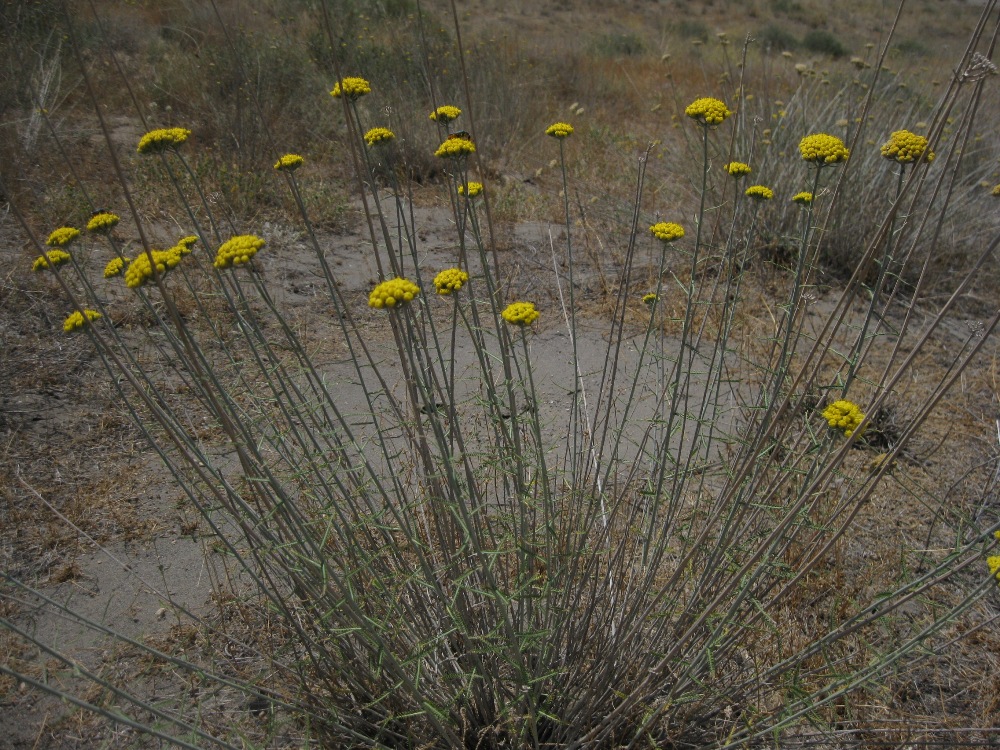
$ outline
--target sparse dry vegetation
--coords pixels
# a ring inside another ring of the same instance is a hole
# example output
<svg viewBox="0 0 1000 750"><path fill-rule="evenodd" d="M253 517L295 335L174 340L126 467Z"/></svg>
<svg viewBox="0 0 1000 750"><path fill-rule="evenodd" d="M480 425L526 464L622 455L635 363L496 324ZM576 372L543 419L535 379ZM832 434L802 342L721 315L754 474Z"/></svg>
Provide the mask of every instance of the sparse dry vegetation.
<svg viewBox="0 0 1000 750"><path fill-rule="evenodd" d="M38 0L1 7L0 146L0 560L0 735L14 747L262 747L499 748L883 747L989 745L999 733L1000 416L997 356L1000 147L995 49L998 3L853 3L850 14L815 0L710 1L610 8L587 2L457 4L395 0L168 3Z"/></svg>

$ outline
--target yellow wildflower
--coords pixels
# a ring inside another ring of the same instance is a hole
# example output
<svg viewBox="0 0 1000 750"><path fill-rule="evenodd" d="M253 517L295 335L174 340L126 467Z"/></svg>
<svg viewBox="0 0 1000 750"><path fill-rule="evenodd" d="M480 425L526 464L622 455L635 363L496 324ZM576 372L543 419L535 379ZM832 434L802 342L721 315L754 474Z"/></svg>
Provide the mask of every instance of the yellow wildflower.
<svg viewBox="0 0 1000 750"><path fill-rule="evenodd" d="M906 130L900 130L892 133L889 140L881 147L881 155L885 158L902 164L914 162L923 156L926 163L934 160L936 154L928 149L928 139Z"/></svg>
<svg viewBox="0 0 1000 750"><path fill-rule="evenodd" d="M62 227L52 231L45 243L50 247L56 247L61 248L69 245L79 237L81 231L72 227Z"/></svg>
<svg viewBox="0 0 1000 750"><path fill-rule="evenodd" d="M840 138L827 134L820 133L806 136L800 141L799 149L803 160L822 166L830 165L845 161L849 156L849 151Z"/></svg>
<svg viewBox="0 0 1000 750"><path fill-rule="evenodd" d="M483 190L483 185L479 182L469 182L465 185L460 185L457 190L459 195L468 195L470 198L478 196Z"/></svg>
<svg viewBox="0 0 1000 750"><path fill-rule="evenodd" d="M686 108L685 113L688 117L696 120L702 124L707 126L711 126L720 124L732 114L724 102L718 99L709 97L705 97L697 99Z"/></svg>
<svg viewBox="0 0 1000 750"><path fill-rule="evenodd" d="M87 232L108 234L120 221L120 217L112 212L106 211L98 211L93 214L86 225Z"/></svg>
<svg viewBox="0 0 1000 750"><path fill-rule="evenodd" d="M180 239L177 243L177 247L179 248L182 255L185 255L191 252L191 246L199 241L199 236L191 235Z"/></svg>
<svg viewBox="0 0 1000 750"><path fill-rule="evenodd" d="M837 400L828 405L821 414L827 421L831 428L842 430L847 438L851 436L865 418L857 404L847 400Z"/></svg>
<svg viewBox="0 0 1000 750"><path fill-rule="evenodd" d="M745 195L756 200L771 200L774 195L773 190L763 185L754 185L746 189Z"/></svg>
<svg viewBox="0 0 1000 750"><path fill-rule="evenodd" d="M803 191L796 194L791 198L792 201L803 205L809 205L813 200L813 194L807 191Z"/></svg>
<svg viewBox="0 0 1000 750"><path fill-rule="evenodd" d="M402 305L411 301L420 293L420 288L411 281L405 278L400 277L387 280L377 285L370 294L369 301L369 306L376 309L381 309L387 307L392 308L398 305Z"/></svg>
<svg viewBox="0 0 1000 750"><path fill-rule="evenodd" d="M999 184L995 186L994 186L991 191L991 195L995 197L1000 197L1000 184Z"/></svg>
<svg viewBox="0 0 1000 750"><path fill-rule="evenodd" d="M461 158L475 152L476 148L472 141L466 138L456 137L449 137L439 146L434 155L439 158Z"/></svg>
<svg viewBox="0 0 1000 750"><path fill-rule="evenodd" d="M342 82L338 82L330 93L335 99L345 95L348 99L355 100L371 92L371 88L369 83L366 79L359 77L345 77Z"/></svg>
<svg viewBox="0 0 1000 750"><path fill-rule="evenodd" d="M53 249L38 257L34 262L32 266L32 270L37 272L50 267L50 263L54 267L64 263L70 259L70 254L60 249Z"/></svg>
<svg viewBox="0 0 1000 750"><path fill-rule="evenodd" d="M304 158L300 155L292 153L287 153L279 158L274 165L274 169L280 171L286 171L291 172L297 170L304 162Z"/></svg>
<svg viewBox="0 0 1000 750"><path fill-rule="evenodd" d="M685 233L683 227L677 223L669 222L660 222L650 226L650 232L658 239L665 243L673 242L683 237Z"/></svg>
<svg viewBox="0 0 1000 750"><path fill-rule="evenodd" d="M85 308L83 315L80 311L75 311L66 318L63 326L64 332L68 333L83 327L87 323L102 317L99 312Z"/></svg>
<svg viewBox="0 0 1000 750"><path fill-rule="evenodd" d="M1000 585L1000 556L991 556L986 559L990 575L997 580L998 585Z"/></svg>
<svg viewBox="0 0 1000 750"><path fill-rule="evenodd" d="M248 263L260 248L264 246L265 241L254 235L238 235L219 246L213 265L218 269L223 269Z"/></svg>
<svg viewBox="0 0 1000 750"><path fill-rule="evenodd" d="M748 164L734 161L727 164L724 167L728 174L738 179L751 173L751 168Z"/></svg>
<svg viewBox="0 0 1000 750"><path fill-rule="evenodd" d="M570 124L562 122L558 122L549 126L545 131L546 135L560 139L566 138L572 135L575 129Z"/></svg>
<svg viewBox="0 0 1000 750"><path fill-rule="evenodd" d="M140 140L137 149L137 153L144 154L159 153L169 149L174 149L185 143L192 132L188 129L176 127L174 128L158 129L147 132Z"/></svg>
<svg viewBox="0 0 1000 750"><path fill-rule="evenodd" d="M658 300L658 296L654 293L648 293L643 296L642 301L646 304L652 307Z"/></svg>
<svg viewBox="0 0 1000 750"><path fill-rule="evenodd" d="M437 108L434 112L430 113L429 118L433 121L441 123L448 123L453 121L461 115L461 109L451 105L444 105Z"/></svg>
<svg viewBox="0 0 1000 750"><path fill-rule="evenodd" d="M135 288L140 286L153 277L153 268L150 263L150 258L146 252L142 252L133 260L129 264L124 273L126 287ZM178 265L183 255L190 251L187 245L179 245L167 250L151 250L152 262L158 274L164 274Z"/></svg>
<svg viewBox="0 0 1000 750"><path fill-rule="evenodd" d="M468 273L458 268L451 268L443 271L436 275L434 279L434 284L439 295L449 295L454 291L458 291L469 279Z"/></svg>
<svg viewBox="0 0 1000 750"><path fill-rule="evenodd" d="M367 131L363 137L368 146L371 147L383 143L387 143L395 138L394 132L384 127L376 127Z"/></svg>
<svg viewBox="0 0 1000 750"><path fill-rule="evenodd" d="M521 326L529 326L539 317L539 313L532 302L514 302L509 305L503 310L501 314L505 321L512 325Z"/></svg>
<svg viewBox="0 0 1000 750"><path fill-rule="evenodd" d="M131 262L131 259L123 257L115 257L106 264L103 274L104 278L111 278L121 274L125 268L125 264Z"/></svg>

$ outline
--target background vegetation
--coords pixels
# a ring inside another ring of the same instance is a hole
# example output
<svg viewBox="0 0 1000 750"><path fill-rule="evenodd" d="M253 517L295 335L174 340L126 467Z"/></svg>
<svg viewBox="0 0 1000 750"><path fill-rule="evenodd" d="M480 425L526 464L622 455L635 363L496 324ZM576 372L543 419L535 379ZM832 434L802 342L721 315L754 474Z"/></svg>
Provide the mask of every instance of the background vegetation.
<svg viewBox="0 0 1000 750"><path fill-rule="evenodd" d="M444 365L410 394L371 381L382 363L341 347L370 341L394 350L385 320L352 322L378 274L373 266L340 283L267 266L282 295L313 283L331 326L310 330L315 308L277 313L257 273L240 282L194 271L166 295L137 298L28 274L37 249L10 218L1 226L10 261L2 290L4 473L3 693L18 723L70 746L73 734L115 744L117 726L29 702L35 682L183 742L286 746L308 741L396 746L552 746L597 733L610 746L759 742L769 727L791 727L782 743L832 736L845 743L975 740L991 727L997 693L991 634L999 609L983 564L997 523L994 348L997 264L980 256L997 230L998 143L994 78L969 79L968 39L990 55L997 11L948 2L949 24L937 28L942 3L908 2L890 39L894 8L858 3L844 14L821 2L683 3L609 10L596 3L490 4L453 11L449 4L284 2L5 4L0 111L3 194L37 236L111 206L124 216L116 235L130 254L140 252L139 227L164 248L201 225L203 241L250 231L266 235L270 250L312 248L350 266L366 216L358 196L385 197L401 263L413 269L471 239L435 233L428 245L411 211L453 206L456 171L432 156L442 136L426 114L441 103L461 103L478 145L472 176L487 184L491 243L471 227L484 252L474 279L483 314L501 298L530 297L557 319L559 282L575 292L573 332L592 326L642 352L644 331L714 352L703 383L693 360L650 348L655 383L677 377L666 412L700 424L721 413L729 382L753 384L788 401L729 393L752 417L700 441L644 415L650 440L698 445L706 462L752 438L758 452L741 454L753 491L687 454L690 481L651 460L651 477L671 477L665 510L688 523L655 550L693 563L677 570L630 562L640 548L650 488L624 482L602 536L594 507L549 537L491 536L497 551L513 537L521 547L500 558L514 590L489 581L490 564L465 560L474 533L447 513L432 535L351 509L332 542L314 525L337 504L365 496L392 465L414 479L383 501L415 513L427 499L411 492L440 481L403 430L428 424L435 455L451 456L503 502L517 489L549 509L589 494L584 414L572 411L564 447L526 379L533 358L505 328L469 324L464 335L506 367L507 402L470 398L472 447L525 462L521 473L456 452L439 410L434 376L459 387ZM44 644L45 618L93 575L79 555L94 541L109 549L155 537L165 512L122 501L154 480L173 490L167 523L227 561L208 615L190 618L171 603L167 634L112 640L86 687ZM389 406L356 405L351 418L398 420L402 434L366 433L356 455L370 474L341 497L313 491L291 512L281 493L307 476L323 485L342 474L284 442L310 421L329 448L354 426L323 411L324 371L314 361L362 363L350 382ZM356 103L358 120L396 132L395 160L371 160L356 177L344 108L328 94L338 70L370 79L374 93ZM854 148L849 167L824 180L811 241L791 193L810 188L797 147L804 133L836 133ZM136 357L115 372L146 384L130 392L105 374L89 338L59 339L66 290L108 306L111 341L95 351ZM816 412L843 383L843 363L878 407L855 449L816 434ZM898 176L877 153L891 132L904 127L928 134L939 157L897 197ZM572 689L552 687L560 648L536 650L532 631L620 646L631 668L578 653ZM225 413L280 456L284 473L272 481L232 464ZM325 615L342 604L306 566L323 555L363 589L358 607L379 629ZM179 177L133 151L141 133L170 125L193 130ZM649 633L683 636L670 695L648 690ZM429 331L449 328L429 306L413 314L423 345L398 349L399 367L470 360L433 351ZM737 114L708 141L682 112L695 96L720 96ZM720 165L745 158L780 197L751 209ZM813 370L785 393L789 365L765 344L775 331L820 354ZM683 220L692 242L661 265L644 227L663 218ZM736 539L714 502L761 497ZM286 151L305 154L297 201L271 166ZM578 276L560 230L556 282L548 236L531 232L553 224L572 231ZM617 611L641 612L667 577L669 608L653 623ZM444 639L385 628L385 653L372 646L383 622L426 623ZM799 291L817 312L784 329L783 304ZM577 131L557 152L543 127L571 120ZM127 177L122 185L93 109L95 98ZM218 412L199 370L206 367L232 401ZM768 550L752 546L792 517L795 531ZM398 682L427 658L426 693ZM78 253L82 280L107 260L93 249ZM467 596L468 611L454 611L435 574ZM518 622L511 640L469 611ZM235 530L241 519L275 516L288 526ZM665 283L662 305L651 318L640 297ZM627 580L624 591L600 599L594 580ZM524 427L521 449L490 408ZM116 689L139 678L144 692L130 705ZM159 445L173 476L154 468L147 444ZM907 357L904 380L887 385L895 356ZM504 688L455 687L486 673ZM548 466L565 494L540 489ZM575 608L551 607L570 591L582 592ZM191 445L164 449L172 435L193 435ZM629 403L607 400L606 424ZM137 216L124 212L126 185L136 198ZM808 289L791 282L797 266L809 272ZM740 568L760 552L770 568ZM622 694L598 690L614 673ZM684 401L700 388L710 408ZM749 574L734 594L728 572ZM594 621L631 635L609 638ZM600 466L615 477L623 455ZM783 514L802 500L808 517ZM282 388L308 382L309 397ZM451 498L467 485L448 476Z"/></svg>

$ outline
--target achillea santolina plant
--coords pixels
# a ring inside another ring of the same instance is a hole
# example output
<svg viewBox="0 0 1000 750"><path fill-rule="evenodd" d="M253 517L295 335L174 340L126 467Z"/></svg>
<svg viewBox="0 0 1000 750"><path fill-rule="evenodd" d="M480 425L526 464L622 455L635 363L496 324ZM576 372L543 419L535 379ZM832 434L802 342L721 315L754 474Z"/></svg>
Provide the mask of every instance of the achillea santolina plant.
<svg viewBox="0 0 1000 750"><path fill-rule="evenodd" d="M373 92L367 79L343 78L331 92L352 120L346 129L368 205L371 251L379 269L373 287L347 291L314 232L289 154L273 166L286 174L310 244L309 267L325 288L323 332L344 354L320 364L309 327L287 316L267 274L250 261L265 243L255 234L221 238L210 200L189 203L187 185L173 179L193 232L168 251L144 249L108 262L105 274L151 322L133 337L110 325L74 325L94 343L119 394L194 506L212 526L237 584L219 596L220 618L199 624L214 649L199 663L194 653L170 657L135 639L128 645L183 677L184 695L166 707L77 664L77 673L114 693L114 711L80 697L87 708L180 743L227 746L251 730L228 726L205 696L211 689L224 705L260 705L312 742L330 747L532 748L755 747L820 733L830 742L879 696L851 697L949 639L954 619L996 585L991 525L970 518L932 550L901 550L905 571L878 585L830 567L897 456L997 326L996 316L968 341L876 464L856 459L875 431L864 428L912 375L915 358L955 302L949 295L925 299L932 323L917 330L905 301L890 332L886 296L851 283L823 325L806 322L823 234L815 229L839 194L820 182L851 168L855 159L839 136L802 130L795 177L810 193L773 181L783 200L761 184L710 203L711 154L724 150L735 115L721 99L699 98L687 108L702 154L689 167L700 179L699 209L656 207L679 221L659 221L638 210L620 240L627 256L614 269L618 301L598 336L580 324L567 149L571 126L558 122L545 131L558 141L565 233L545 300L519 302L481 223L467 167L475 146L467 134L451 133L434 154L446 160L442 202L455 207L455 266L431 276L404 189L379 187L366 154L376 140L359 99ZM778 281L766 315L747 291L762 213L773 202L795 211L798 253ZM67 257L76 285L65 285L78 311L102 305L86 267ZM148 141L172 164L186 135ZM955 286L971 278L1000 241L992 237ZM543 360L560 390L554 397L536 382ZM183 381L183 388L163 388L153 364ZM6 666L0 668L37 688L65 692ZM861 262L883 251L882 238L866 238ZM16 637L37 645L39 637L3 619ZM584 365L583 346L599 347L597 369ZM564 324L566 349L557 351L549 331ZM228 629L236 618L247 625L246 644ZM725 231L708 231L710 214L725 215ZM870 306L861 322L848 317L859 299ZM442 107L431 118L445 124L459 115ZM929 539L943 534L939 515L926 528ZM916 183L902 183L894 201L905 199ZM644 206L642 161L635 206ZM749 173L726 156L730 176ZM657 289L640 297L636 292L652 277ZM629 328L638 306L645 331ZM754 158L755 170L767 179L768 162Z"/></svg>

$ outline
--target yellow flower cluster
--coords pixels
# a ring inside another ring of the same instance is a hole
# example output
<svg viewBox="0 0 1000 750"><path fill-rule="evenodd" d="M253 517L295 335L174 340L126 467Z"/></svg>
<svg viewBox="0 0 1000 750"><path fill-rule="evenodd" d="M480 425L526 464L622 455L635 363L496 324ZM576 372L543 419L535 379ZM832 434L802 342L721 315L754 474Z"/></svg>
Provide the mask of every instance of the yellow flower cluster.
<svg viewBox="0 0 1000 750"><path fill-rule="evenodd" d="M728 174L737 179L751 173L751 168L748 164L734 161L727 164L724 167Z"/></svg>
<svg viewBox="0 0 1000 750"><path fill-rule="evenodd" d="M70 259L70 254L62 250L55 249L46 252L44 255L38 257L33 263L32 270L36 272L50 267L50 265L55 266L61 265Z"/></svg>
<svg viewBox="0 0 1000 750"><path fill-rule="evenodd" d="M848 400L837 400L830 404L823 410L822 415L827 421L830 427L843 431L846 437L851 437L854 432L864 419L864 415L856 404Z"/></svg>
<svg viewBox="0 0 1000 750"><path fill-rule="evenodd" d="M62 227L52 231L45 243L50 247L66 247L79 237L81 231L72 227Z"/></svg>
<svg viewBox="0 0 1000 750"><path fill-rule="evenodd" d="M724 102L716 98L706 97L697 99L686 108L685 113L687 116L698 121L702 124L708 126L716 125L720 124L732 114Z"/></svg>
<svg viewBox="0 0 1000 750"><path fill-rule="evenodd" d="M66 318L63 326L64 332L68 333L83 327L88 322L98 319L102 317L99 312L85 308L84 312L86 317L79 311L75 311Z"/></svg>
<svg viewBox="0 0 1000 750"><path fill-rule="evenodd" d="M654 293L648 293L643 296L642 300L646 305L653 306L658 300L658 296Z"/></svg>
<svg viewBox="0 0 1000 750"><path fill-rule="evenodd" d="M439 295L449 295L454 291L458 291L469 279L468 273L458 268L451 268L443 271L436 275L434 279L434 284Z"/></svg>
<svg viewBox="0 0 1000 750"><path fill-rule="evenodd" d="M546 135L557 138L562 139L566 138L573 134L574 128L570 124L562 122L558 122L549 126L546 130Z"/></svg>
<svg viewBox="0 0 1000 750"><path fill-rule="evenodd" d="M460 185L457 190L459 195L468 195L470 198L478 196L483 190L483 185L479 182L470 182L465 185Z"/></svg>
<svg viewBox="0 0 1000 750"><path fill-rule="evenodd" d="M660 222L650 226L650 232L658 239L665 243L673 242L683 237L685 233L683 227L677 223L669 222Z"/></svg>
<svg viewBox="0 0 1000 750"><path fill-rule="evenodd" d="M999 586L1000 584L1000 556L991 556L987 558L987 563L989 570L990 576L996 579Z"/></svg>
<svg viewBox="0 0 1000 750"><path fill-rule="evenodd" d="M849 151L839 137L821 133L807 136L801 139L799 147L803 160L822 166L830 165L845 161L849 156Z"/></svg>
<svg viewBox="0 0 1000 750"><path fill-rule="evenodd" d="M142 251L135 259L130 262L124 273L125 283L128 288L137 288L153 277L153 271L148 254ZM163 274L174 268L180 263L183 253L179 245L167 250L151 250L152 260L158 274Z"/></svg>
<svg viewBox="0 0 1000 750"><path fill-rule="evenodd" d="M257 251L266 244L264 240L254 235L238 235L223 243L218 250L213 264L216 269L225 269L233 266L247 264Z"/></svg>
<svg viewBox="0 0 1000 750"><path fill-rule="evenodd" d="M88 232L97 233L109 233L120 221L120 217L112 212L106 211L99 211L92 216L88 222L86 228Z"/></svg>
<svg viewBox="0 0 1000 750"><path fill-rule="evenodd" d="M773 190L763 185L755 185L747 188L745 192L745 195L751 198L762 201L772 199L774 195Z"/></svg>
<svg viewBox="0 0 1000 750"><path fill-rule="evenodd" d="M539 313L532 302L517 302L509 304L501 313L504 320L512 325L521 326L529 326L539 317Z"/></svg>
<svg viewBox="0 0 1000 750"><path fill-rule="evenodd" d="M792 201L803 205L809 205L813 200L813 194L807 191L803 191L796 194L791 198Z"/></svg>
<svg viewBox="0 0 1000 750"><path fill-rule="evenodd" d="M330 93L335 99L345 95L348 99L355 100L371 92L371 88L369 83L366 79L359 77L346 77L340 82L338 82Z"/></svg>
<svg viewBox="0 0 1000 750"><path fill-rule="evenodd" d="M137 149L137 153L144 154L159 153L172 148L176 148L186 142L191 133L188 129L176 127L174 128L158 129L147 132L140 140Z"/></svg>
<svg viewBox="0 0 1000 750"><path fill-rule="evenodd" d="M123 257L115 257L106 264L103 274L104 278L112 278L122 273L126 263L130 263L131 259Z"/></svg>
<svg viewBox="0 0 1000 750"><path fill-rule="evenodd" d="M450 137L444 141L436 151L435 156L439 158L462 158L476 151L474 143L469 139L458 137Z"/></svg>
<svg viewBox="0 0 1000 750"><path fill-rule="evenodd" d="M995 186L994 186L991 191L991 195L995 197L1000 197L1000 184L999 184Z"/></svg>
<svg viewBox="0 0 1000 750"><path fill-rule="evenodd" d="M411 281L405 278L400 277L387 280L377 285L370 294L369 301L369 306L376 309L381 309L387 307L392 308L398 305L402 305L411 301L420 293L420 288Z"/></svg>
<svg viewBox="0 0 1000 750"><path fill-rule="evenodd" d="M280 171L287 171L291 172L297 170L304 162L304 158L300 155L292 153L288 153L280 157L274 165L274 169Z"/></svg>
<svg viewBox="0 0 1000 750"><path fill-rule="evenodd" d="M444 105L437 108L434 112L430 113L429 118L433 121L441 123L448 123L453 121L461 115L461 109L451 105Z"/></svg>
<svg viewBox="0 0 1000 750"><path fill-rule="evenodd" d="M387 128L383 127L376 127L367 131L363 137L368 146L370 147L393 140L395 136L393 132Z"/></svg>
<svg viewBox="0 0 1000 750"><path fill-rule="evenodd" d="M935 156L934 152L928 150L928 139L906 130L900 130L892 133L889 140L881 147L881 155L885 158L903 164L916 161L926 154L924 160L929 163L934 160Z"/></svg>
<svg viewBox="0 0 1000 750"><path fill-rule="evenodd" d="M988 557L986 561L989 569L990 576L996 579L999 586L1000 584L1000 555ZM1000 540L1000 531L994 532L994 537L998 540Z"/></svg>

